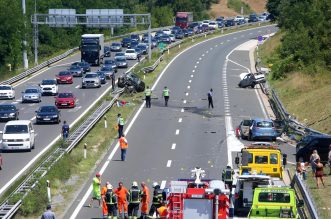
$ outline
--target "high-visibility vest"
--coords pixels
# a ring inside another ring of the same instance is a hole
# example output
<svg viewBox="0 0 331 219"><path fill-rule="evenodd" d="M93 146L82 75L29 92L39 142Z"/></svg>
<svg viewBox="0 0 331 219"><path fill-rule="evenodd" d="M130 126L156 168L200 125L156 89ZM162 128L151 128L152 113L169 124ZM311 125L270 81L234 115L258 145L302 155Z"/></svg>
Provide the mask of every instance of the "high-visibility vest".
<svg viewBox="0 0 331 219"><path fill-rule="evenodd" d="M117 201L116 196L113 192L112 189L108 189L106 193L105 194L105 198L106 204L117 204Z"/></svg>
<svg viewBox="0 0 331 219"><path fill-rule="evenodd" d="M121 137L119 140L121 150L122 149L127 149L128 147L128 143L126 139L124 138L126 137Z"/></svg>
<svg viewBox="0 0 331 219"><path fill-rule="evenodd" d="M123 126L124 124L124 119L121 117L119 117L118 120L118 125L119 125Z"/></svg>
<svg viewBox="0 0 331 219"><path fill-rule="evenodd" d="M166 218L168 212L167 211L167 207L163 206L162 206L156 210L158 211L158 212L160 216L160 218Z"/></svg>
<svg viewBox="0 0 331 219"><path fill-rule="evenodd" d="M149 88L145 90L145 96L151 96L152 90L151 92L151 88L150 90Z"/></svg>
<svg viewBox="0 0 331 219"><path fill-rule="evenodd" d="M163 96L166 96L164 97L169 96L169 89L164 89L163 92Z"/></svg>
<svg viewBox="0 0 331 219"><path fill-rule="evenodd" d="M132 203L140 203L141 191L140 189L136 188L133 187L133 189L132 187L129 191L129 202Z"/></svg>
<svg viewBox="0 0 331 219"><path fill-rule="evenodd" d="M228 168L224 170L223 171L223 175L222 173L223 177L221 178L223 178L225 182L232 182L233 180L233 173L234 173L232 169L228 169Z"/></svg>

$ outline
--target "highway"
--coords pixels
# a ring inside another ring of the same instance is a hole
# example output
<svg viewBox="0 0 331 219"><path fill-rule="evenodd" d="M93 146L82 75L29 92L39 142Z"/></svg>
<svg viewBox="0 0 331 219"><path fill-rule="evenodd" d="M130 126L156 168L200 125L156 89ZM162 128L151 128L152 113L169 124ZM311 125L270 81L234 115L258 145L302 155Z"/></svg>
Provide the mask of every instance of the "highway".
<svg viewBox="0 0 331 219"><path fill-rule="evenodd" d="M3 159L3 168L0 172L0 195L9 187L11 183L15 181L21 173L25 173L26 169L44 152L55 142L60 138L62 122L59 124L50 124L34 125L36 136L36 142L35 149L30 152L8 152L2 153ZM73 55L54 64L48 68L44 69L30 77L26 80L20 81L15 84L15 100L1 100L0 104L11 103L16 105L19 110L19 118L25 120L30 120L35 122L35 112L41 105L54 105L55 101L54 97L50 96L43 96L41 103L21 103L21 92L25 90L27 87L36 86L44 79L55 79L55 75L60 71L66 70L74 61L80 61L80 52ZM78 101L75 108L71 109L61 109L61 119L62 121L66 120L70 125L80 117L100 96L110 88L111 84L109 80L101 88L81 89L81 78L75 76L73 84L59 85L59 92L70 91L76 96ZM116 76L117 77L129 69L118 69ZM128 61L129 68L134 65L137 61L132 60ZM3 130L5 122L1 122L0 125L0 130ZM98 67L92 67L92 71L98 70ZM113 58L114 54L113 52L111 58Z"/></svg>
<svg viewBox="0 0 331 219"><path fill-rule="evenodd" d="M239 89L237 85L239 81L239 74L250 69L248 51L242 50L233 50L238 46L251 39L261 35L276 31L275 27L263 27L255 29L243 31L212 39L197 45L179 54L166 68L162 73L157 82L153 87L153 94L159 99L152 99L152 108L146 108L142 105L135 116L125 125L129 146L126 162L120 161L120 153L118 149L118 144L114 143L113 148L96 169L96 173L101 171L103 184L109 180L115 188L120 180L128 189L133 181L146 182L151 190L152 182L157 181L163 188L172 180L190 177L190 170L197 166L202 167L207 173L206 178L220 179L222 170L228 163L233 161L234 149L228 140L227 133L229 126L236 127L243 118L258 117L266 117L254 89ZM101 218L101 209L86 207L90 198L92 175L73 203L62 217L67 218ZM170 89L169 107L165 107L161 96L164 85ZM207 93L211 87L214 91L214 109L208 109ZM289 161L294 161L293 153L295 148L285 144L280 147L289 153Z"/></svg>

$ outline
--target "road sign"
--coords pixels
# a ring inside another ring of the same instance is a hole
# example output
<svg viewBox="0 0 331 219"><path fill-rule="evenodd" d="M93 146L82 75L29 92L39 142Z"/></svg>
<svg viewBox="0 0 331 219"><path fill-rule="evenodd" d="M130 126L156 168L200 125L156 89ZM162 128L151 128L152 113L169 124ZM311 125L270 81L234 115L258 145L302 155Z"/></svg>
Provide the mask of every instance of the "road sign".
<svg viewBox="0 0 331 219"><path fill-rule="evenodd" d="M166 44L162 42L160 43L159 43L158 47L161 52L165 49Z"/></svg>
<svg viewBox="0 0 331 219"><path fill-rule="evenodd" d="M261 35L257 37L258 41L258 45L261 45L263 41L263 37Z"/></svg>

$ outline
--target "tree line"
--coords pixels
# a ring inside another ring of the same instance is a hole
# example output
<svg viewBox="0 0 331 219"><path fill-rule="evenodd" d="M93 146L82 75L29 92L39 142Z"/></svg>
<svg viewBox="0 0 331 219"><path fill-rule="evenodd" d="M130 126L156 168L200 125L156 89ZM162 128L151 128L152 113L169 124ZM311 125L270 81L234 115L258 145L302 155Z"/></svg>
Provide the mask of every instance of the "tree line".
<svg viewBox="0 0 331 219"><path fill-rule="evenodd" d="M331 0L268 0L267 5L268 11L273 14L280 28L283 33L282 42L276 52L276 56L273 60L269 60L273 63L273 78L276 79L286 77L286 74L292 71L297 70L301 71L307 74L314 74L320 71L330 72L331 62Z"/></svg>
<svg viewBox="0 0 331 219"><path fill-rule="evenodd" d="M214 4L219 0L111 0L86 0L82 1L72 0L36 0L37 5L36 9L38 13L48 13L48 9L53 8L59 8L76 9L76 13L85 13L86 9L123 9L125 13L151 13L152 27L166 26L172 25L174 16L177 11L190 11L194 13L194 20L200 20L208 17L207 12L213 2ZM7 64L11 64L13 70L22 67L22 51L23 47L22 40L25 36L28 42L27 47L29 61L33 60L33 28L31 22L31 16L35 10L34 0L26 0L26 17L22 13L22 4L20 0L13 1L11 0L0 0L0 73L2 77L8 71ZM45 25L39 25L39 57L47 57L57 52L79 45L80 35L89 32L102 32L109 35L111 31L104 29L96 29L92 30L82 26L78 26L74 28L52 28ZM121 33L129 31L129 27L115 29L116 33ZM147 27L139 27L145 29Z"/></svg>

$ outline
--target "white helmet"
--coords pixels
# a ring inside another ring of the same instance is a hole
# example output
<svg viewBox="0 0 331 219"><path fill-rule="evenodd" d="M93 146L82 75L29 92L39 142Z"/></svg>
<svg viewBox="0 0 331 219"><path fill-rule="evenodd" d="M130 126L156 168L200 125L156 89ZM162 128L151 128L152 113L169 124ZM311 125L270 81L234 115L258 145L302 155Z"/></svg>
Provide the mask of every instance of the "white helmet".
<svg viewBox="0 0 331 219"><path fill-rule="evenodd" d="M110 184L108 184L107 187L107 189L113 189L113 186Z"/></svg>
<svg viewBox="0 0 331 219"><path fill-rule="evenodd" d="M157 182L153 182L153 188L154 188L159 184Z"/></svg>
<svg viewBox="0 0 331 219"><path fill-rule="evenodd" d="M138 183L135 181L133 181L132 186L138 187Z"/></svg>

